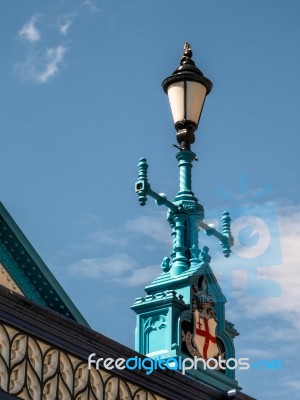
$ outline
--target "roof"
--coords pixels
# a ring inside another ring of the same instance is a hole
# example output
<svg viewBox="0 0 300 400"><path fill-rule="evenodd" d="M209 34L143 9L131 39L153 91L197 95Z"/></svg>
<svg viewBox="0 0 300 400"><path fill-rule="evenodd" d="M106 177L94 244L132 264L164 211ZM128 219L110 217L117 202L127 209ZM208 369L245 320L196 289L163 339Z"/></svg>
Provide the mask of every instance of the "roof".
<svg viewBox="0 0 300 400"><path fill-rule="evenodd" d="M8 288L21 294L30 300L42 306L46 307L86 326L89 325L56 279L50 270L41 258L13 219L2 203L0 202L0 265L2 274L0 283ZM3 274L6 276L4 280Z"/></svg>
<svg viewBox="0 0 300 400"><path fill-rule="evenodd" d="M94 353L99 357L116 359L120 357L126 359L138 356L143 358L146 357L109 338L97 332L85 327L46 308L42 307L15 293L0 287L0 320L2 324L10 326L25 335L44 342L52 347L62 349L64 353L80 359L86 364L90 354ZM107 376L109 372L115 376L127 382L155 393L167 400L221 400L227 398L222 391L213 388L206 384L174 370L168 370L156 369L148 376L143 369L116 369L112 371L106 370ZM235 400L255 400L254 398L237 390ZM101 363L100 369L103 368Z"/></svg>

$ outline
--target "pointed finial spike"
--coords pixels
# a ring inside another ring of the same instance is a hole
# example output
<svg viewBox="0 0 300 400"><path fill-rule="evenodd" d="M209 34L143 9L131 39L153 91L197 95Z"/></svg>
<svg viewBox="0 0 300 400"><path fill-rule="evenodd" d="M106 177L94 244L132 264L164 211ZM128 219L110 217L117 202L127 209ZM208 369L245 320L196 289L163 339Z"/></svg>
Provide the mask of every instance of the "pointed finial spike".
<svg viewBox="0 0 300 400"><path fill-rule="evenodd" d="M191 45L187 42L185 42L184 46L184 50L182 58L187 58L191 59L193 55L192 49Z"/></svg>
<svg viewBox="0 0 300 400"><path fill-rule="evenodd" d="M186 65L195 65L194 61L192 59L193 53L191 49L191 46L187 41L184 45L184 50L181 59L180 64L181 66Z"/></svg>
<svg viewBox="0 0 300 400"><path fill-rule="evenodd" d="M187 42L185 42L184 46L184 50L187 51L187 50L191 50L191 45Z"/></svg>

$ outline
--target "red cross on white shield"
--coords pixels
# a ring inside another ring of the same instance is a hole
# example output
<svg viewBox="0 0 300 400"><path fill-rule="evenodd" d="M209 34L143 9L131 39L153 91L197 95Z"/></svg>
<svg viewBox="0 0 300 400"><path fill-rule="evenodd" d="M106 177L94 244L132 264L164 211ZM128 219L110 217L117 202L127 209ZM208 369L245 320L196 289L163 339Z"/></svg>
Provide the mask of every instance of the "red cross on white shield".
<svg viewBox="0 0 300 400"><path fill-rule="evenodd" d="M214 318L207 319L200 317L199 311L197 309L194 313L194 318L195 326L193 339L196 346L199 352L206 360L213 357L218 356L219 350L217 346L217 342L215 334L217 324Z"/></svg>

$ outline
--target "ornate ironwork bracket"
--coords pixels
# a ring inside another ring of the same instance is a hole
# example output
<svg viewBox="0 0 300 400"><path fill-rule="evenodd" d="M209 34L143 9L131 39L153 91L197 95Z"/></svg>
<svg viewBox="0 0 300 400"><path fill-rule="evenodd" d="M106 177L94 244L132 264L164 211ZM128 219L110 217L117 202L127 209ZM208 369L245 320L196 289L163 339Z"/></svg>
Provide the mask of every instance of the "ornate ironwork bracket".
<svg viewBox="0 0 300 400"><path fill-rule="evenodd" d="M147 199L147 195L155 199L158 205L165 205L169 209L174 212L178 212L178 207L174 204L168 200L166 194L163 193L159 194L151 189L150 185L148 181L147 176L148 164L146 158L140 158L138 166L138 180L135 185L135 190L138 195L140 205L143 206L146 204Z"/></svg>
<svg viewBox="0 0 300 400"><path fill-rule="evenodd" d="M211 224L208 225L202 221L199 221L199 227L205 231L208 236L214 236L220 240L220 243L223 248L223 253L226 258L230 256L231 252L231 248L234 244L234 238L231 233L230 225L231 219L229 213L230 212L224 211L221 219L222 229L222 233L216 230L215 226Z"/></svg>
<svg viewBox="0 0 300 400"><path fill-rule="evenodd" d="M173 239L174 245L173 260L178 267L178 273L180 273L188 268L188 261L192 264L199 264L198 235L199 228L202 228L207 234L218 238L223 249L223 253L225 257L229 257L231 252L231 247L234 243L230 228L230 218L229 214L226 210L221 218L222 232L218 232L213 225L208 225L203 222L203 208L198 202L191 189L191 172L192 162L195 158L193 153L187 149L179 152L176 156L179 162L180 176L180 190L174 202L169 201L164 193L158 193L152 190L147 176L148 164L145 158L140 159L138 165L138 180L135 185L135 189L141 206L145 205L147 201L147 196L153 197L158 205L165 205L168 209L172 217L168 219L173 230ZM167 266L164 262L163 270L167 271L171 268L169 261Z"/></svg>

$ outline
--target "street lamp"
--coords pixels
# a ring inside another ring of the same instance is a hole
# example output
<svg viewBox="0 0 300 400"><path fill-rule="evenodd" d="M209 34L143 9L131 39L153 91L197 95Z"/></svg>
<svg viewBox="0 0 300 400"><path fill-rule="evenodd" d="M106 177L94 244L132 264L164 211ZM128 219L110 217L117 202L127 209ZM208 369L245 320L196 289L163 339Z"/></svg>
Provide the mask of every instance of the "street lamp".
<svg viewBox="0 0 300 400"><path fill-rule="evenodd" d="M176 154L179 170L179 190L171 202L164 193L157 193L152 189L148 180L148 164L145 158L140 159L138 165L138 178L135 188L141 206L145 205L149 196L155 199L156 203L167 207L167 219L170 225L173 244L170 255L164 258L161 264L162 272L149 284L145 287L146 296L137 298L132 308L137 314L136 350L149 357L158 357L166 360L185 359L188 354L198 359L214 359L223 360L225 353L228 360L234 357L233 337L238 333L225 319L225 305L226 299L221 290L210 266L209 248L199 241L199 230L204 230L207 235L213 235L219 240L225 257L229 257L233 243L230 227L231 220L228 211L223 212L219 232L215 227L204 222L204 209L192 190L192 168L197 155L190 149L195 140L195 132L198 126L205 99L212 88L212 84L195 65L192 56L191 46L186 42L179 66L169 78L165 78L162 83L163 89L168 95L179 145L174 145L177 149ZM195 366L191 376L221 389L219 398L235 399L236 395L237 383L234 379L234 371L227 368L225 374L218 374L214 371L203 371L202 367Z"/></svg>
<svg viewBox="0 0 300 400"><path fill-rule="evenodd" d="M166 78L162 83L164 91L168 94L170 105L177 134L177 139L181 149L190 149L190 144L194 143L195 139L194 133L198 126L202 110L206 97L210 92L213 86L211 81L204 77L203 73L197 68L192 58L193 55L190 44L185 43L184 48L184 52L181 59L179 67L174 71L172 75Z"/></svg>
<svg viewBox="0 0 300 400"><path fill-rule="evenodd" d="M196 154L190 150L190 146L195 140L194 132L197 128L206 96L211 90L212 84L195 65L192 56L191 46L185 42L183 55L179 66L170 77L166 78L162 83L164 90L168 95L177 135L177 139L180 146L176 146L179 150L176 155L179 167L179 190L173 202L169 201L164 193L158 193L152 190L147 177L148 164L145 158L140 158L138 166L139 175L135 187L139 199L140 205L145 206L148 195L155 199L157 204L168 206L168 221L172 229L173 245L173 251L170 257L163 259L162 268L165 273L169 271L174 278L192 267L197 267L202 260L210 258L207 246L200 251L198 241L198 232L201 227L208 235L212 235L218 238L223 248L224 257L229 257L231 252L230 248L233 244L233 238L230 231L230 218L228 212L224 212L221 220L222 232L218 232L214 226L207 225L204 221L204 210L192 191L192 163L196 158Z"/></svg>

